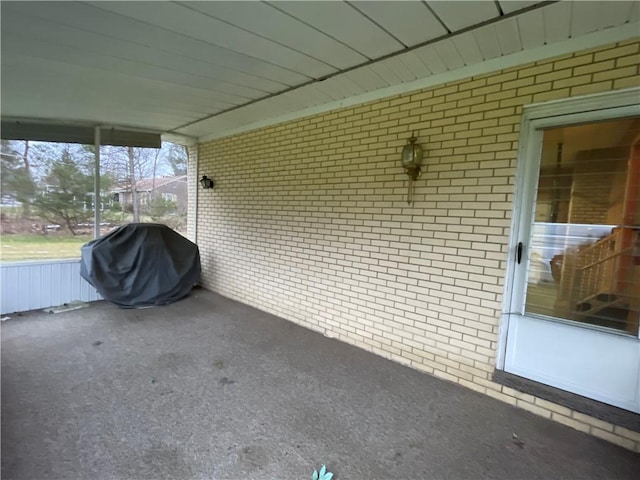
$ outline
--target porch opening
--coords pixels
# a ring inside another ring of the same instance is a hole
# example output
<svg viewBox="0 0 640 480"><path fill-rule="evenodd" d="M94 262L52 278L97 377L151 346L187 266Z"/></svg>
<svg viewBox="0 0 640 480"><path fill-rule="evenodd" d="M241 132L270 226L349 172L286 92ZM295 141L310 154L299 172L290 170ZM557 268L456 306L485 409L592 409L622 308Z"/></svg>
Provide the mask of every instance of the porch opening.
<svg viewBox="0 0 640 480"><path fill-rule="evenodd" d="M2 314L49 307L77 300L90 301L101 298L79 275L80 248L83 244L124 224L134 222L163 223L187 237L188 184L187 179L188 149L181 145L163 142L160 149L121 145L100 145L100 161L96 162L95 145L89 144L2 139L0 145L2 196L0 207L0 268L2 283ZM99 166L99 182L96 182L96 165Z"/></svg>

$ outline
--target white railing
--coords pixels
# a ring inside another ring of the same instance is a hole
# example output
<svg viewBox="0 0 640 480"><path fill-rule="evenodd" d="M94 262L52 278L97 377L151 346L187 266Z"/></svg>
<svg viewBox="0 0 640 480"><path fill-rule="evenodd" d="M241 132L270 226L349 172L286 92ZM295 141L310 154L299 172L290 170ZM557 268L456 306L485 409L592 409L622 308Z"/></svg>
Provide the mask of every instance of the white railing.
<svg viewBox="0 0 640 480"><path fill-rule="evenodd" d="M615 230L613 233L577 253L576 264L576 270L574 273L577 277L574 286L574 302L584 301L598 294L604 293L615 294L616 292L615 284L618 259L621 253L618 246L620 239L621 230Z"/></svg>
<svg viewBox="0 0 640 480"><path fill-rule="evenodd" d="M8 263L0 264L0 311L2 315L61 305L75 301L94 301L102 299L95 289L80 276L80 259L75 259L61 260L37 261Z"/></svg>
<svg viewBox="0 0 640 480"><path fill-rule="evenodd" d="M627 282L620 279L628 270L626 263L630 262L628 255L633 251L633 247L623 245L624 228L614 230L611 234L578 253L575 260L572 282L572 306L578 307L578 311L583 314L591 314L607 306L628 301L628 292L625 291ZM594 298L596 302L592 302Z"/></svg>

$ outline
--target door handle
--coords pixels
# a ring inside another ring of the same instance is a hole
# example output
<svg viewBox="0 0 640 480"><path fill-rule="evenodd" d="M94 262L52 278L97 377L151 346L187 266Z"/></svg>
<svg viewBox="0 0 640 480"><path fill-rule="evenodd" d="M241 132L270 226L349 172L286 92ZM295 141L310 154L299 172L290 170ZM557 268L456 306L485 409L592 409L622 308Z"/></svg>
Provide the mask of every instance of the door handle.
<svg viewBox="0 0 640 480"><path fill-rule="evenodd" d="M519 242L517 245L516 254L517 264L520 264L521 262L523 250L523 242Z"/></svg>

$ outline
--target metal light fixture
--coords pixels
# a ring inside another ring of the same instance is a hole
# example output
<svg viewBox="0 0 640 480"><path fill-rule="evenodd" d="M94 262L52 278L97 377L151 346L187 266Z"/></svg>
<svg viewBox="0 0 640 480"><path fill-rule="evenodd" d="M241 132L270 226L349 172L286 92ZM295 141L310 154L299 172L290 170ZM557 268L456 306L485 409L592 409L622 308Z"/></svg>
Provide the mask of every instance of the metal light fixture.
<svg viewBox="0 0 640 480"><path fill-rule="evenodd" d="M203 189L212 189L214 186L214 180L209 178L205 175L204 174L200 180L200 183Z"/></svg>
<svg viewBox="0 0 640 480"><path fill-rule="evenodd" d="M412 203L413 189L413 183L420 175L423 156L423 151L420 145L416 144L417 139L414 132L408 141L409 143L403 148L402 155L402 166L404 167L405 171L409 177L409 182L407 196L407 202L410 206Z"/></svg>

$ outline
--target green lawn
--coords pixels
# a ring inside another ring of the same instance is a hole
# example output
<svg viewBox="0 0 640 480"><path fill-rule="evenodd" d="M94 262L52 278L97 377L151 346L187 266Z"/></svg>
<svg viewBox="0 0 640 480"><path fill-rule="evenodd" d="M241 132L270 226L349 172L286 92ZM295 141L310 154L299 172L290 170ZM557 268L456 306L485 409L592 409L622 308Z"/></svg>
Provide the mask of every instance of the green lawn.
<svg viewBox="0 0 640 480"><path fill-rule="evenodd" d="M34 260L76 258L80 258L81 246L92 239L91 235L70 236L47 235L35 234L3 234L0 238L0 261L4 263L17 261Z"/></svg>

